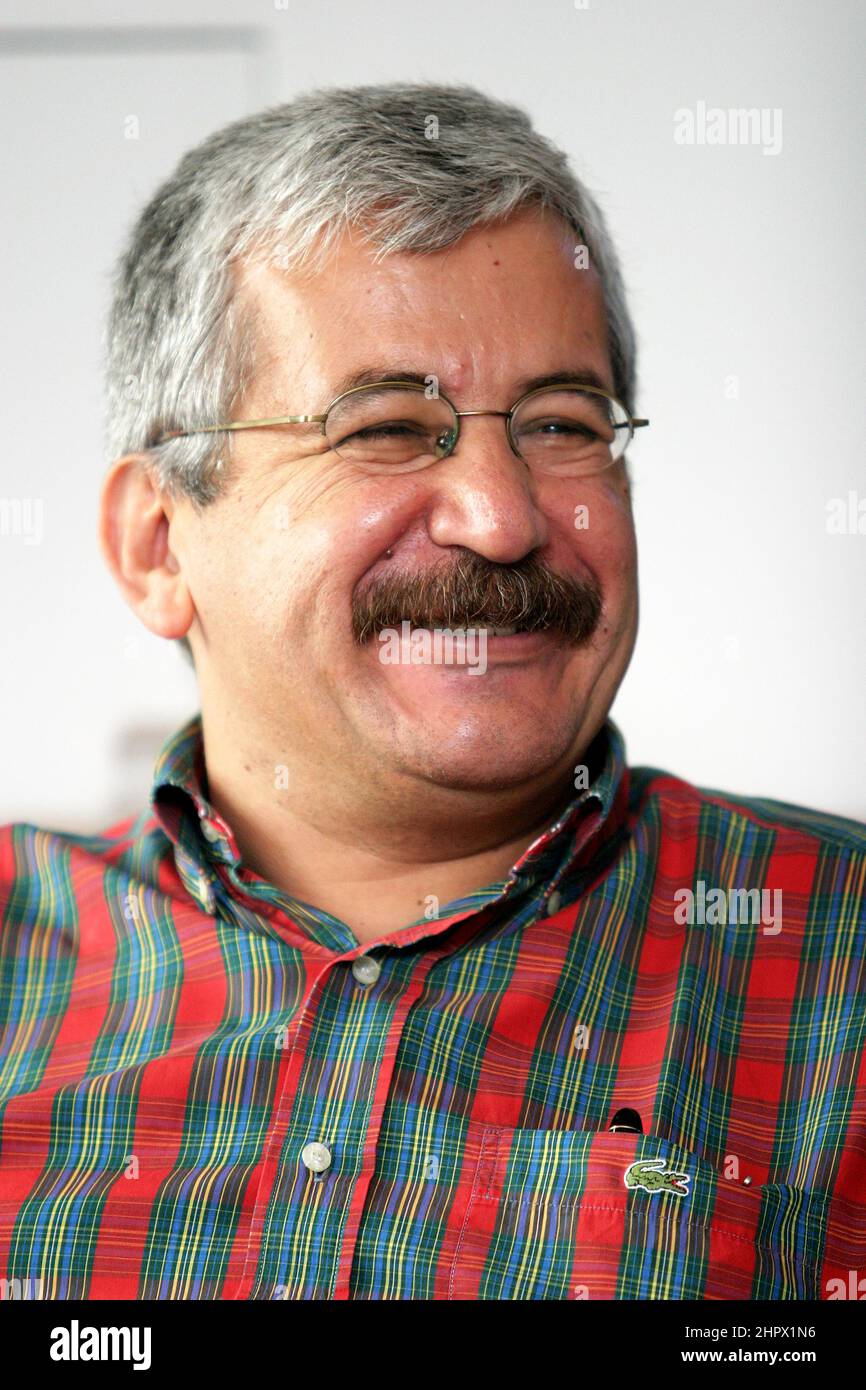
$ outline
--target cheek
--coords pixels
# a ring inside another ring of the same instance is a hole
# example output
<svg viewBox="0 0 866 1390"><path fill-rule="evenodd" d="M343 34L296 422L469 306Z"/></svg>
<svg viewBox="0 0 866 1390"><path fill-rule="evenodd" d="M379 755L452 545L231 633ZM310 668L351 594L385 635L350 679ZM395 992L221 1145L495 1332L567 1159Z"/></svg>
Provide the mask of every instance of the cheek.
<svg viewBox="0 0 866 1390"><path fill-rule="evenodd" d="M285 626L288 599L298 587L293 578L291 533L277 510L267 507L252 512L237 506L207 519L184 559L184 571L197 612L210 641L229 650L256 646L257 637L272 636Z"/></svg>
<svg viewBox="0 0 866 1390"><path fill-rule="evenodd" d="M268 493L250 499L247 533L262 550L266 568L272 563L291 567L299 585L308 587L326 578L329 588L352 582L379 556L393 536L395 528L412 504L412 488L395 489L394 480L366 477L351 473L341 461L315 457L292 465Z"/></svg>
<svg viewBox="0 0 866 1390"><path fill-rule="evenodd" d="M558 527L571 551L582 559L593 570L604 587L620 579L627 580L636 568L636 546L629 491L625 479L592 479L575 488L567 502L557 509Z"/></svg>

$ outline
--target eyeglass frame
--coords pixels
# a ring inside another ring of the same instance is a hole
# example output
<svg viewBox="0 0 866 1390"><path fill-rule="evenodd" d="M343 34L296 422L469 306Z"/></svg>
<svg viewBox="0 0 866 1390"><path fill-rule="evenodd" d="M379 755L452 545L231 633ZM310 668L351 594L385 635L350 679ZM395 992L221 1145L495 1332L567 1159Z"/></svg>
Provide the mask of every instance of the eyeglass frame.
<svg viewBox="0 0 866 1390"><path fill-rule="evenodd" d="M530 467L517 448L511 427L514 414L524 402L535 396L552 392L575 389L601 396L615 403L627 417L623 423L611 425L614 430L628 427L629 435L621 455L603 466L600 472L620 461L634 434L635 429L649 426L650 422L647 418L632 417L620 399L611 392L585 383L575 377L574 381L559 382L538 386L523 394L508 411L488 410L458 411L448 396L437 390L436 399L442 400L449 406L456 423L453 442L435 461L450 457L456 449L461 433L460 420L467 416L492 416L506 419L506 436L511 450L520 461ZM340 402L352 395L381 388L402 388L427 393L428 388L418 381L398 380L365 383L342 392L331 402L324 414L291 415L197 427L193 429L164 432L155 443L155 448L175 438L188 437L196 434L272 427L287 424L321 423L323 436L327 441L326 422L331 413ZM423 465L416 472L431 465Z"/></svg>

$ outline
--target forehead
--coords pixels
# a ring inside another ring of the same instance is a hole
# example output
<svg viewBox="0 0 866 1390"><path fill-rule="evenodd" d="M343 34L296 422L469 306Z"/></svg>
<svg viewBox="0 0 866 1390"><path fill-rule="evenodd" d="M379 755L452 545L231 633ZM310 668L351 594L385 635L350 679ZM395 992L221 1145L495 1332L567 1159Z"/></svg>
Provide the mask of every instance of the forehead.
<svg viewBox="0 0 866 1390"><path fill-rule="evenodd" d="M423 376L435 374L443 391L460 396L478 389L509 391L518 380L584 366L611 387L605 306L598 273L576 254L578 235L557 217L526 209L503 223L476 228L446 249L430 253L394 253L377 260L377 250L355 232L342 233L318 272L287 272L270 263L240 267L239 291L255 321L256 387L305 393L301 403L289 402L287 409L317 409L332 399L350 376L368 371L375 364L411 369Z"/></svg>

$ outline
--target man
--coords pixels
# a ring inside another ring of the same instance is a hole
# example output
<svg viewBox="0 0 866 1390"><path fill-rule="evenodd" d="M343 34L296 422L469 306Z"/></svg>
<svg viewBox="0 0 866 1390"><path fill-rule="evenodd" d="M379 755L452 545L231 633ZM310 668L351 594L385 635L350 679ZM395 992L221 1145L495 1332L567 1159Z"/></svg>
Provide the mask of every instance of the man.
<svg viewBox="0 0 866 1390"><path fill-rule="evenodd" d="M865 833L854 824L782 805L718 796L651 769L626 769L623 740L607 715L632 653L637 624L636 553L625 452L637 428L634 339L616 257L597 206L523 114L468 88L395 85L316 92L227 128L188 155L143 213L119 269L108 340L111 467L102 492L101 546L125 598L151 632L189 644L201 693L201 714L167 743L157 762L150 808L102 836L74 836L14 824L2 838L2 1147L0 1151L0 1267L6 1279L39 1280L45 1297L257 1299L844 1298L866 1263L866 1076L863 992Z"/></svg>

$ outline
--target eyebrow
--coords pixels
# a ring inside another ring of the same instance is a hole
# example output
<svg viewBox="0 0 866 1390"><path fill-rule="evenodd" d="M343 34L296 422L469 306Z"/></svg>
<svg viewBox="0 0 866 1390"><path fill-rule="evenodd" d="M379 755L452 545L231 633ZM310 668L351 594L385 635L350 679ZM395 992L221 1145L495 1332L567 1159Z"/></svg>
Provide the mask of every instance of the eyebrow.
<svg viewBox="0 0 866 1390"><path fill-rule="evenodd" d="M420 373L411 368L369 367L349 373L334 384L332 400L354 388L379 383L389 383L407 381L423 386L428 385L432 372ZM531 391L547 386L555 386L577 382L613 394L613 387L593 368L579 366L520 379L515 385L515 400ZM449 394L447 389L443 388L445 395Z"/></svg>

